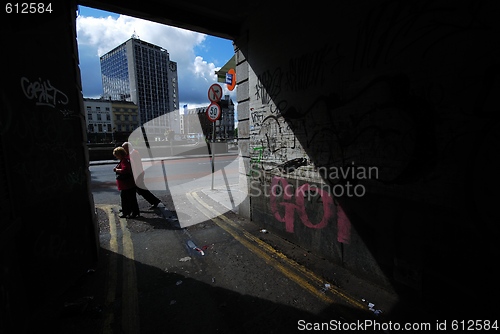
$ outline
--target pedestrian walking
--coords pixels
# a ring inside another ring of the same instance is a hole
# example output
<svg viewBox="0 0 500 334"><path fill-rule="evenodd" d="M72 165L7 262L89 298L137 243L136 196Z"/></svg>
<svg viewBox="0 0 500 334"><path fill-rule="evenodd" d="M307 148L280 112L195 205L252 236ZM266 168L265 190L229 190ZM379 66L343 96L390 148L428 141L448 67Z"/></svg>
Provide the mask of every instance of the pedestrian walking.
<svg viewBox="0 0 500 334"><path fill-rule="evenodd" d="M113 155L120 161L113 170L116 174L116 181L117 187L120 192L120 196L122 209L122 214L118 217L122 218L126 218L129 216L133 218L140 216L140 213L136 195L136 186L134 180L131 163L128 157L126 150L122 147L116 147L113 151Z"/></svg>
<svg viewBox="0 0 500 334"><path fill-rule="evenodd" d="M126 151L131 162L132 167L136 186L137 193L145 199L151 205L149 209L153 209L157 207L161 201L161 200L148 190L144 182L144 171L140 154L132 145L130 142L125 142L121 145Z"/></svg>

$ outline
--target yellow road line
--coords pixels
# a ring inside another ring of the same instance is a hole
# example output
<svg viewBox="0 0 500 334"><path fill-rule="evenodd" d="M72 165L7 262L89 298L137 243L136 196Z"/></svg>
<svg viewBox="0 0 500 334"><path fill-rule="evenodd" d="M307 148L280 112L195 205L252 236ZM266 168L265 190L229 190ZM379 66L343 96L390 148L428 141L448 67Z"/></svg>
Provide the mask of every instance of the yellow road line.
<svg viewBox="0 0 500 334"><path fill-rule="evenodd" d="M304 289L321 300L327 303L333 303L334 299L331 298L318 289L318 287L310 283L301 276L288 269L289 268L294 269L310 280L319 285L329 283L303 266L285 256L283 253L278 252L268 244L257 238L242 228L225 216L206 204L195 192L186 194L191 203L194 200L203 206L203 213L247 248L270 264L290 279L298 284ZM357 308L366 310L366 305L349 296L344 292L334 287L330 284L330 292L336 297L344 301ZM273 256L280 258L284 263L284 265L277 261ZM206 211L213 213L209 215Z"/></svg>
<svg viewBox="0 0 500 334"><path fill-rule="evenodd" d="M140 333L139 320L138 295L135 263L134 258L134 249L130 232L127 227L125 218L120 218L120 221L122 232L123 254L126 259L124 259L123 268L123 287L122 319L122 330L124 330L128 333Z"/></svg>
<svg viewBox="0 0 500 334"><path fill-rule="evenodd" d="M120 226L122 233L122 252L125 259L123 263L122 308L122 329L129 333L139 333L140 329L139 324L138 299L136 272L134 257L134 250L130 232L126 226L126 218L119 218ZM110 250L113 254L109 258L109 266L106 301L106 305L111 311L107 312L104 320L103 333L107 334L113 332L111 325L114 321L114 315L112 305L116 299L118 256L120 253L117 229L116 217L111 205L96 206L105 211L108 217L110 232Z"/></svg>
<svg viewBox="0 0 500 334"><path fill-rule="evenodd" d="M108 309L112 310L110 306L114 301L116 296L117 274L117 256L109 256L109 266L108 270L107 291L105 304ZM115 254L119 253L118 252L117 231L116 228L115 216L110 205L97 206L104 210L108 217L110 232L110 251ZM103 327L103 334L113 333L111 325L114 321L114 313L111 311L107 311L105 317Z"/></svg>

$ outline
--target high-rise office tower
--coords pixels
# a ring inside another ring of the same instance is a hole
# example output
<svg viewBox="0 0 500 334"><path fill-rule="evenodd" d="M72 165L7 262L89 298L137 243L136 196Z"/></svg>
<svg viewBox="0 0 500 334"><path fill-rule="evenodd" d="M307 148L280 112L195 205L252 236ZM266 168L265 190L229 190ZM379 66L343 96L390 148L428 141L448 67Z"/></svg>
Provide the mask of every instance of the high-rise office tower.
<svg viewBox="0 0 500 334"><path fill-rule="evenodd" d="M169 53L165 49L139 39L134 34L131 38L107 53L100 57L102 81L104 97L113 100L133 101L139 107L139 119L141 125L153 120L155 130L161 137L167 130L173 130L178 133L179 131L177 63L170 60Z"/></svg>

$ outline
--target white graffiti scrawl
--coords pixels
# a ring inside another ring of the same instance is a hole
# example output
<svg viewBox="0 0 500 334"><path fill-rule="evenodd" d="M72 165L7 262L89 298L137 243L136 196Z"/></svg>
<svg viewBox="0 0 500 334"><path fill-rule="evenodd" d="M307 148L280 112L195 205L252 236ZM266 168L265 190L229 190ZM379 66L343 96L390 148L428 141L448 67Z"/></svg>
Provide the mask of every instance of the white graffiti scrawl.
<svg viewBox="0 0 500 334"><path fill-rule="evenodd" d="M58 105L66 105L69 100L67 96L63 92L52 86L49 80L42 81L39 77L38 81L30 82L30 80L25 77L21 77L21 86L24 94L28 99L36 101L36 105L40 105L49 106L54 108Z"/></svg>

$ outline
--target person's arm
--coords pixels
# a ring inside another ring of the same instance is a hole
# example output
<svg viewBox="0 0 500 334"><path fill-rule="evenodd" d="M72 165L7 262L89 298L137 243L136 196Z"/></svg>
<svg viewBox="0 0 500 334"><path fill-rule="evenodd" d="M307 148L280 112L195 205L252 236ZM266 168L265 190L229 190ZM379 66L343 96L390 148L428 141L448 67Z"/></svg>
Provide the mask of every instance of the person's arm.
<svg viewBox="0 0 500 334"><path fill-rule="evenodd" d="M130 161L131 160L125 159L121 162L121 173L124 174L132 174L132 169Z"/></svg>
<svg viewBox="0 0 500 334"><path fill-rule="evenodd" d="M119 165L118 168L115 168L115 172L119 173L120 174L132 173L131 168L130 163L126 160L122 160Z"/></svg>

